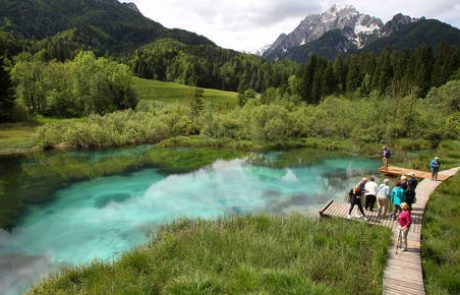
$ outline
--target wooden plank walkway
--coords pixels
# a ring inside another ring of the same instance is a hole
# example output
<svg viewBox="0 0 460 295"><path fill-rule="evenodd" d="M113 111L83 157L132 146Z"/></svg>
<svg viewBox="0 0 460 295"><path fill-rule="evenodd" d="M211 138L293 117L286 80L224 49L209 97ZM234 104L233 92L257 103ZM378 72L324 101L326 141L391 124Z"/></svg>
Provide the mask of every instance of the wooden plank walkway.
<svg viewBox="0 0 460 295"><path fill-rule="evenodd" d="M419 183L416 189L417 199L417 203L413 204L412 217L412 224L408 236L408 251L395 254L394 244L397 237L398 229L398 223L388 216L384 217L378 217L375 209L373 212L366 212L367 217L369 218L368 223L392 228L394 241L388 250L388 255L387 264L384 271L383 282L383 294L399 295L421 295L425 294L420 254L421 229L424 211L430 195L443 181L433 181L430 179L425 179ZM350 204L341 202L330 202L320 212L321 217L333 216L335 217L346 218ZM460 168L455 168L442 172L446 179L456 174ZM357 207L353 212L357 212Z"/></svg>
<svg viewBox="0 0 460 295"><path fill-rule="evenodd" d="M379 168L379 172L385 175L398 176L405 175L407 176L410 172L414 173L416 178L431 179L432 174L429 172L415 170L404 168L393 166L389 166L388 169L384 169L383 167ZM438 173L438 179L439 181L443 181L449 178L449 175L442 171Z"/></svg>

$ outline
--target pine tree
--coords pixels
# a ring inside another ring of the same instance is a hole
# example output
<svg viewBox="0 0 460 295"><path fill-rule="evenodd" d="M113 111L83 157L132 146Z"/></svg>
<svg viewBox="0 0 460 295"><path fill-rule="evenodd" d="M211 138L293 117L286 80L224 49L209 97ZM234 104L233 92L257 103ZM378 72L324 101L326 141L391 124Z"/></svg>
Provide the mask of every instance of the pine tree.
<svg viewBox="0 0 460 295"><path fill-rule="evenodd" d="M343 93L345 92L346 84L346 78L345 80L346 75L346 71L344 65L343 60L341 55L338 55L335 60L333 67L333 71L334 73L337 86L336 88L338 93Z"/></svg>
<svg viewBox="0 0 460 295"><path fill-rule="evenodd" d="M414 79L416 88L415 95L418 97L425 97L431 87L431 78L433 66L433 55L431 47L423 46L424 47L419 47L416 51L414 55L415 64L414 73Z"/></svg>
<svg viewBox="0 0 460 295"><path fill-rule="evenodd" d="M347 66L346 87L346 91L348 92L352 92L354 91L361 85L362 81L362 73L359 62L358 56L354 55L347 57Z"/></svg>
<svg viewBox="0 0 460 295"><path fill-rule="evenodd" d="M378 90L381 95L386 94L387 88L392 80L393 76L393 70L391 62L391 51L389 48L385 48L379 56L376 69L373 76L373 88Z"/></svg>
<svg viewBox="0 0 460 295"><path fill-rule="evenodd" d="M194 87L190 95L190 102L191 116L192 120L199 117L201 113L204 108L203 100L202 99L204 94L204 90L201 88Z"/></svg>
<svg viewBox="0 0 460 295"><path fill-rule="evenodd" d="M326 68L323 73L322 82L322 91L321 91L324 96L330 95L336 92L337 90L337 85L336 76L334 75L333 64L330 62L328 62Z"/></svg>
<svg viewBox="0 0 460 295"><path fill-rule="evenodd" d="M11 80L8 72L5 68L5 57L0 57L0 122L5 122L14 120L12 113L15 105L14 98L14 93Z"/></svg>

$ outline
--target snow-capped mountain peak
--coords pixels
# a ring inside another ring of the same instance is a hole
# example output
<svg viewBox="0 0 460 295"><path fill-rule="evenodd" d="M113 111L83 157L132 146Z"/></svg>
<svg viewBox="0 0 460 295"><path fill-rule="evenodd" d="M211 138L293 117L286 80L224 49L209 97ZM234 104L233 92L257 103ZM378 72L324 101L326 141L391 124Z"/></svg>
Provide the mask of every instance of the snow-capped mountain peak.
<svg viewBox="0 0 460 295"><path fill-rule="evenodd" d="M298 26L294 31L287 35L285 34L280 35L276 41L265 51L263 55L270 58L275 59L281 58L286 52L295 47L307 44L318 39L326 33L330 31L337 30L343 31L348 41L347 44L352 44L358 49L364 47L367 43L369 39L375 39L374 36L379 37L384 26L383 22L379 19L368 15L359 13L355 7L351 5L339 5L335 4L320 15L316 14L307 16Z"/></svg>

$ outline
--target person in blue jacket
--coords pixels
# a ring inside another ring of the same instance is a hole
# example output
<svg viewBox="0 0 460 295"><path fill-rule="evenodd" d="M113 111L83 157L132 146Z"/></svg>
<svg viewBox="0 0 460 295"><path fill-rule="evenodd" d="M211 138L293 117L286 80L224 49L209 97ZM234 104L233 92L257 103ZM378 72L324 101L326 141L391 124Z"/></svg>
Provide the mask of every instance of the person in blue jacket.
<svg viewBox="0 0 460 295"><path fill-rule="evenodd" d="M441 163L438 157L435 157L430 163L430 168L432 172L432 180L435 180L436 182L438 174Z"/></svg>
<svg viewBox="0 0 460 295"><path fill-rule="evenodd" d="M392 215L394 220L396 220L399 215L401 211L401 207L400 206L405 200L405 192L403 188L402 189L401 184L398 180L398 182L396 182L395 186L392 191L391 200L393 204L394 207Z"/></svg>

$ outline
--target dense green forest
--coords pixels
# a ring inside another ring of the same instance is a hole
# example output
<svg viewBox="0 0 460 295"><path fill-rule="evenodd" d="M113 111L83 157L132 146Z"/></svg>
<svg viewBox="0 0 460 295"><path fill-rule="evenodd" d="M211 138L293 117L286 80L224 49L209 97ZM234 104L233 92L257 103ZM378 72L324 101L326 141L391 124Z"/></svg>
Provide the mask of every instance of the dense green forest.
<svg viewBox="0 0 460 295"><path fill-rule="evenodd" d="M205 37L187 31L176 29L167 29L160 24L143 16L140 12L126 4L117 1L69 0L40 1L34 0L0 0L0 30L10 33L19 39L34 40L43 40L38 46L54 52L56 56L64 56L71 49L83 48L92 50L102 55L107 52L112 54L126 52L134 49L141 45L160 38L167 38L171 37L187 44L214 44Z"/></svg>
<svg viewBox="0 0 460 295"><path fill-rule="evenodd" d="M189 46L173 40L161 40L145 46L137 50L129 62L134 73L142 77L167 81L174 81L196 86L217 88L242 92L251 88L258 92L263 92L271 88L278 88L282 94L299 95L300 99L308 103L318 103L323 97L334 94L356 97L367 97L373 90L383 96L401 97L412 94L418 97L424 97L431 87L439 86L447 82L460 66L460 51L456 48L441 42L435 49L425 46L419 47L414 51L404 50L398 51L387 48L379 54L367 52L339 56L333 61L312 55L305 64L296 64L287 61L271 62L256 56L242 54L210 46Z"/></svg>

